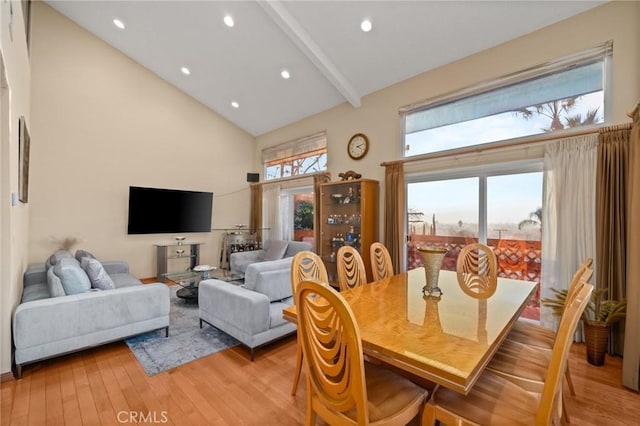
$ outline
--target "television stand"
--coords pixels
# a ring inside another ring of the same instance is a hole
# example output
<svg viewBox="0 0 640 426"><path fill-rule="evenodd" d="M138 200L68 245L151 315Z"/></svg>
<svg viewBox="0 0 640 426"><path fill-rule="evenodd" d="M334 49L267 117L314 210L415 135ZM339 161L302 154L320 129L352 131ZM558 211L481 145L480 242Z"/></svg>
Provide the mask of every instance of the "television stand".
<svg viewBox="0 0 640 426"><path fill-rule="evenodd" d="M189 269L192 270L195 266L199 264L199 248L202 243L190 243L180 244L172 243L170 244L156 244L157 252L157 270L156 277L161 282L167 282L166 273L167 275L171 259L172 260L189 258Z"/></svg>

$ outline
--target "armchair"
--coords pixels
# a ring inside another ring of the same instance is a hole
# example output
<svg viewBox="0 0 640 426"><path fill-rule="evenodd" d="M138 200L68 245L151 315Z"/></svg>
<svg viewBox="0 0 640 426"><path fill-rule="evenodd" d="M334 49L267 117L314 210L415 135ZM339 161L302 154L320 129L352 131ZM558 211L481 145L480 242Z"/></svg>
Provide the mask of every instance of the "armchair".
<svg viewBox="0 0 640 426"><path fill-rule="evenodd" d="M234 337L250 349L253 361L255 348L296 332L296 325L283 319L282 310L293 304L291 284L291 267L293 258L285 258L280 260L252 263L246 268L245 281L243 286L214 279L202 280L199 285L199 315L201 328L205 322Z"/></svg>
<svg viewBox="0 0 640 426"><path fill-rule="evenodd" d="M231 272L245 275L247 268L250 264L274 260L268 256L283 251L285 253L276 259L286 258L290 258L301 251L311 251L312 247L309 242L274 240L266 240L263 245L263 249L259 250L233 253L230 256L229 266Z"/></svg>

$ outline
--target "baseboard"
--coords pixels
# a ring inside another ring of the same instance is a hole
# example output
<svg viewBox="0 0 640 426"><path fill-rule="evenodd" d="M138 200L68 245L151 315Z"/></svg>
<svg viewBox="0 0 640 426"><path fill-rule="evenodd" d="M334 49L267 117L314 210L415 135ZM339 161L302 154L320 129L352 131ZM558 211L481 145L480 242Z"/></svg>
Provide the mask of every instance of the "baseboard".
<svg viewBox="0 0 640 426"><path fill-rule="evenodd" d="M0 383L2 383L10 381L15 380L15 378L12 372L8 372L0 374Z"/></svg>

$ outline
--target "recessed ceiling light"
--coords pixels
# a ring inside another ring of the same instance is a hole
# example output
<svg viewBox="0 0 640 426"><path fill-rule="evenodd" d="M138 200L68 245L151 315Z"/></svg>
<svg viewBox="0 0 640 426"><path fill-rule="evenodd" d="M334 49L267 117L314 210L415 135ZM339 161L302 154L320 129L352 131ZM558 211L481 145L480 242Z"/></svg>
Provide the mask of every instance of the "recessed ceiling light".
<svg viewBox="0 0 640 426"><path fill-rule="evenodd" d="M281 77L284 79L289 79L290 77L290 72L287 70L285 69L281 71Z"/></svg>
<svg viewBox="0 0 640 426"><path fill-rule="evenodd" d="M363 32L367 32L371 31L372 27L372 24L370 20L366 19L361 22L361 29Z"/></svg>
<svg viewBox="0 0 640 426"><path fill-rule="evenodd" d="M181 70L182 73L186 75L190 75L190 70L186 67L182 67Z"/></svg>
<svg viewBox="0 0 640 426"><path fill-rule="evenodd" d="M115 26L121 29L124 29L125 27L124 23L120 20L116 18L117 19L113 19L113 22Z"/></svg>
<svg viewBox="0 0 640 426"><path fill-rule="evenodd" d="M225 15L224 20L225 25L229 26L227 27L232 27L234 26L234 22L233 18L229 15Z"/></svg>
<svg viewBox="0 0 640 426"><path fill-rule="evenodd" d="M231 106L236 109L240 108L239 107L239 103L235 101L233 101L232 103L231 101Z"/></svg>

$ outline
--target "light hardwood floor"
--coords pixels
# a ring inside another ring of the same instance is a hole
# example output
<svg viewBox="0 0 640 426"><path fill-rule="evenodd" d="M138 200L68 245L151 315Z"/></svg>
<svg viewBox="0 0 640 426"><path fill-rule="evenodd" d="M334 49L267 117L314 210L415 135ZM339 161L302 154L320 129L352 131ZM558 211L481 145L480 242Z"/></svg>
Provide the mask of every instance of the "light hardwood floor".
<svg viewBox="0 0 640 426"><path fill-rule="evenodd" d="M255 362L249 360L248 351L242 347L235 347L195 361L167 372L148 377L126 345L120 342L25 367L23 379L6 381L1 386L0 425L112 425L133 423L131 415L147 424L189 425L304 425L305 411L305 378L303 373L297 395L293 397L289 394L295 363L295 336L257 351ZM607 357L605 367L594 367L586 363L584 344L574 344L570 360L577 397L566 397L574 425L595 426L640 425L640 395L621 386L621 358Z"/></svg>

